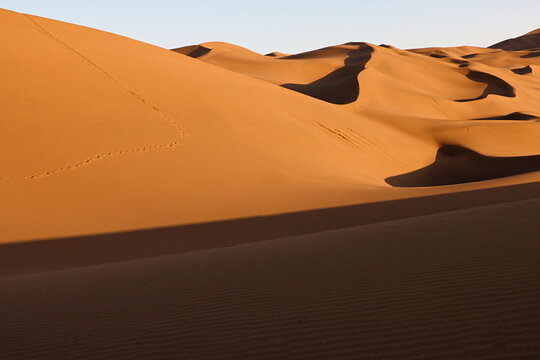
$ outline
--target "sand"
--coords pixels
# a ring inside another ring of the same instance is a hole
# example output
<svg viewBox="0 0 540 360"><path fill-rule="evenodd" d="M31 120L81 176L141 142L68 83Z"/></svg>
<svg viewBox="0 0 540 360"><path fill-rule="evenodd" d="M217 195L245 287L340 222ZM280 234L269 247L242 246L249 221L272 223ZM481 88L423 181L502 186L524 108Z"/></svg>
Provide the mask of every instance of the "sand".
<svg viewBox="0 0 540 360"><path fill-rule="evenodd" d="M356 41L299 54L270 53L265 56L231 44L213 42L167 50L103 31L0 9L1 74L0 275L0 359L232 358L449 358L536 358L540 356L540 271L540 63L538 30L485 48L470 47L405 49Z"/></svg>
<svg viewBox="0 0 540 360"><path fill-rule="evenodd" d="M397 358L450 359L535 359L540 352L540 290L538 282L540 248L537 225L530 221L530 213L540 212L540 200L534 199L376 224L232 247L9 278L0 281L4 302L0 339L5 359L83 358L87 359L144 358L234 359L345 358L393 359ZM514 237L517 227L521 236Z"/></svg>

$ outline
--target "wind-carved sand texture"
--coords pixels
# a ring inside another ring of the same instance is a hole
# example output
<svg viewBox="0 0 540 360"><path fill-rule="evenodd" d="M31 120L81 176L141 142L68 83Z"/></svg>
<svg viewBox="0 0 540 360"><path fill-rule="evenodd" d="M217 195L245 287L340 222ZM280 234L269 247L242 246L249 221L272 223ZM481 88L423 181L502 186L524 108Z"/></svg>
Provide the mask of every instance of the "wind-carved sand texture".
<svg viewBox="0 0 540 360"><path fill-rule="evenodd" d="M0 9L1 74L0 123L0 359L302 359L535 359L540 357L540 44L539 30L487 47L403 49L354 41L298 54L273 52L263 55L229 43L211 42L168 50L102 31Z"/></svg>

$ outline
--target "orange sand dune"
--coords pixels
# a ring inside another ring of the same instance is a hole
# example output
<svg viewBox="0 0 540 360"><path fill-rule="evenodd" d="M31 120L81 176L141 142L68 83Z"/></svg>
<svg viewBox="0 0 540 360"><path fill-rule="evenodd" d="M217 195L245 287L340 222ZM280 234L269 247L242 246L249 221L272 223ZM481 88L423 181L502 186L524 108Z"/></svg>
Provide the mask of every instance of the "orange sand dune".
<svg viewBox="0 0 540 360"><path fill-rule="evenodd" d="M505 40L493 45L489 48L508 50L540 50L540 28L518 37L511 39Z"/></svg>
<svg viewBox="0 0 540 360"><path fill-rule="evenodd" d="M537 31L487 47L404 49L355 41L298 54L271 53L266 56L232 44L213 42L168 50L102 31L0 9L1 74L0 191L0 359L75 358L223 358L537 358L540 354L538 323L540 208L540 58Z"/></svg>
<svg viewBox="0 0 540 360"><path fill-rule="evenodd" d="M3 122L1 193L3 199L0 214L6 225L1 238L5 242L157 227L303 210L414 196L413 192L390 189L384 179L423 168L434 161L441 144L461 145L486 156L526 156L540 153L539 130L536 121L471 120L520 113L539 117L536 74L537 58L519 58L519 66L530 65L533 73L521 76L510 71L507 56L501 58L497 67L482 57L470 59L468 68L419 53L361 43L353 43L280 58L268 57L232 45L211 43L203 45L211 51L195 59L108 33L36 17L5 11L1 12L1 36L7 50L1 61L5 93L1 100L5 116L12 120ZM222 60L236 72L214 66ZM443 188L428 191L446 192ZM211 65L204 58L214 59Z"/></svg>

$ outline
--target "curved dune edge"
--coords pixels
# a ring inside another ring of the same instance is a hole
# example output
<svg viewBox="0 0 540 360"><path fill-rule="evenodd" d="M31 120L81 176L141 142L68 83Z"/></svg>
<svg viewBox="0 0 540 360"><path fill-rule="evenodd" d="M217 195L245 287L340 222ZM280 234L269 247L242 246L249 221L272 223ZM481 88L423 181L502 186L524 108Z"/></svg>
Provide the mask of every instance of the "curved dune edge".
<svg viewBox="0 0 540 360"><path fill-rule="evenodd" d="M540 155L516 157L498 157L486 156L461 146L453 145L444 145L438 150L434 163L428 166L409 173L390 177L385 180L389 185L400 187L429 186L439 186L472 182L488 180L531 172L540 171Z"/></svg>
<svg viewBox="0 0 540 360"><path fill-rule="evenodd" d="M522 55L521 58L531 58L540 57L540 51L533 51L535 52L531 52L527 54Z"/></svg>
<svg viewBox="0 0 540 360"><path fill-rule="evenodd" d="M273 215L149 229L72 237L0 244L0 278L27 274L62 270L188 252L235 246L286 237L310 234L358 226L466 209L540 197L540 178L538 182L462 191L458 190L444 194L420 195L414 197L347 206Z"/></svg>
<svg viewBox="0 0 540 360"><path fill-rule="evenodd" d="M538 119L538 117L533 115L523 113L519 112L515 112L508 114L504 115L494 116L476 119L474 120L529 120Z"/></svg>
<svg viewBox="0 0 540 360"><path fill-rule="evenodd" d="M513 72L520 75L524 75L532 73L532 67L531 69L530 65L524 66L526 67L520 68L512 69L512 73Z"/></svg>
<svg viewBox="0 0 540 360"><path fill-rule="evenodd" d="M485 83L486 87L483 93L479 96L475 98L469 99L461 99L456 101L460 102L464 102L473 101L484 99L489 95L496 95L508 97L515 97L515 91L513 87L505 81L497 77L490 74L477 71L468 71L466 76L470 79L477 82Z"/></svg>
<svg viewBox="0 0 540 360"><path fill-rule="evenodd" d="M356 44L354 43L349 43L345 45L357 47L346 52L347 56L344 61L344 66L319 79L308 84L295 84L289 83L280 85L286 88L325 101L335 104L346 104L351 103L357 100L359 95L359 86L357 77L365 68L371 57L373 49L370 45L363 43ZM309 53L283 57L282 60L293 59L303 59L310 58L315 54ZM321 52L327 51L323 48Z"/></svg>

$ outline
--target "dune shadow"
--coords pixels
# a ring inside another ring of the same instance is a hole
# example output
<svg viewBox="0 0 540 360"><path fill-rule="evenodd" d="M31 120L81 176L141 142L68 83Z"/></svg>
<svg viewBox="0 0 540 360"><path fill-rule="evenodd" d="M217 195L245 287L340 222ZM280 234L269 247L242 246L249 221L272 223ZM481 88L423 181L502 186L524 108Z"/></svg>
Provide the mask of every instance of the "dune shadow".
<svg viewBox="0 0 540 360"><path fill-rule="evenodd" d="M435 160L432 164L420 169L407 173L390 177L384 180L390 185L396 187L413 187L438 186L473 182L487 180L526 173L540 170L540 155L512 157L498 157L486 156L465 147L456 145L444 145L438 150Z"/></svg>
<svg viewBox="0 0 540 360"><path fill-rule="evenodd" d="M491 117L477 118L473 120L529 120L538 119L538 117L531 115L519 112L514 112L506 115L494 116Z"/></svg>
<svg viewBox="0 0 540 360"><path fill-rule="evenodd" d="M540 51L536 52L532 52L521 56L521 58L529 58L540 57Z"/></svg>
<svg viewBox="0 0 540 360"><path fill-rule="evenodd" d="M202 56L210 52L212 50L201 45L190 45L192 46L187 46L179 48L173 49L171 50L188 56L189 56L193 58L197 58Z"/></svg>
<svg viewBox="0 0 540 360"><path fill-rule="evenodd" d="M347 43L347 45L356 45L357 49L347 50L348 57L344 60L344 66L315 81L308 84L302 84L288 83L281 86L321 100L336 104L346 104L356 101L359 95L359 86L357 77L360 72L364 70L366 65L370 59L373 51L372 47L364 43ZM312 52L280 58L281 60L305 58L315 52Z"/></svg>
<svg viewBox="0 0 540 360"><path fill-rule="evenodd" d="M511 69L512 72L519 75L523 75L527 74L532 73L532 68L529 66L531 65L528 65L522 68Z"/></svg>
<svg viewBox="0 0 540 360"><path fill-rule="evenodd" d="M210 249L233 246L250 243L376 223L513 201L524 200L540 196L540 182L471 190L385 201L272 215L139 230L12 243L0 244L0 278L8 276L81 267ZM403 185L404 181L398 178L397 182Z"/></svg>
<svg viewBox="0 0 540 360"><path fill-rule="evenodd" d="M540 33L533 33L531 34L527 34L514 38L505 40L493 45L489 46L489 48L496 49L500 49L508 51L514 51L531 50L539 47L540 43Z"/></svg>
<svg viewBox="0 0 540 360"><path fill-rule="evenodd" d="M459 102L466 102L478 100L486 98L489 95L496 95L508 97L515 97L515 91L513 87L505 81L493 75L486 73L477 71L469 70L466 77L473 81L478 82L484 83L487 85L482 94L476 98L468 99L459 99L454 101Z"/></svg>

